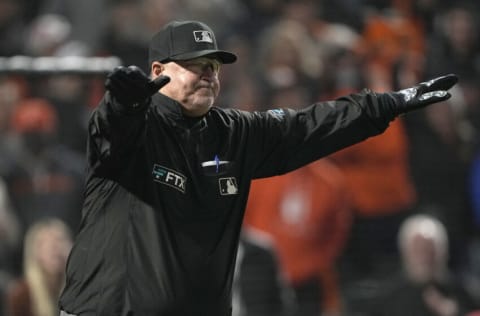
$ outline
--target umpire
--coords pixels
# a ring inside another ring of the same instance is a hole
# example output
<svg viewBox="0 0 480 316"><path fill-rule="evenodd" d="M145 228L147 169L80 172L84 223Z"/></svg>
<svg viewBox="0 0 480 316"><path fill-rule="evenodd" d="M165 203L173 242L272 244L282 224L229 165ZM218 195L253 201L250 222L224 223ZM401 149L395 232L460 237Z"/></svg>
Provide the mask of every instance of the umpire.
<svg viewBox="0 0 480 316"><path fill-rule="evenodd" d="M340 149L383 132L396 116L414 109L448 99L451 95L446 91L458 81L455 75L444 76L402 91L380 94L366 90L328 102L316 103L302 110L280 109L254 113L212 106L221 88L218 76L221 65L235 62L237 55L218 49L213 31L200 21L171 22L152 38L149 51L150 78L135 66L116 68L107 78L104 98L93 113L89 123L87 180L81 225L67 265L66 285L60 299L61 315L102 316L231 316L231 289L240 231L251 179L284 174Z"/></svg>

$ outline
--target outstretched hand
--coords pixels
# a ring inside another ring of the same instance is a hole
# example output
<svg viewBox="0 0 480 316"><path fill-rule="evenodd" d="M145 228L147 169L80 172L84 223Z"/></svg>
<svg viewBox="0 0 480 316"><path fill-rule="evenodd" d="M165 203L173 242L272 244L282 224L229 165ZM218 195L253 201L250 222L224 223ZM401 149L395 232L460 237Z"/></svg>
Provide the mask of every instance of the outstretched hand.
<svg viewBox="0 0 480 316"><path fill-rule="evenodd" d="M131 66L127 67L121 66L115 68L107 77L105 84L106 88L119 103L126 106L134 106L144 102L170 81L170 78L166 76L160 76L152 80L139 68L136 66Z"/></svg>
<svg viewBox="0 0 480 316"><path fill-rule="evenodd" d="M420 83L412 87L395 92L396 95L400 97L403 102L403 108L400 112L404 113L424 107L434 103L445 101L451 97L451 94L447 91L451 88L458 82L458 77L453 74L438 77L428 81Z"/></svg>

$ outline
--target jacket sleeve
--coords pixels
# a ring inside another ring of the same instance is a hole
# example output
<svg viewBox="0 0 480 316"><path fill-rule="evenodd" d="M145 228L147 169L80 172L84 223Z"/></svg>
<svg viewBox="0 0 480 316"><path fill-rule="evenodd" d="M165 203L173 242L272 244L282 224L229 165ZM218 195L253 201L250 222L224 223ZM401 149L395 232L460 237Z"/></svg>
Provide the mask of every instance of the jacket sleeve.
<svg viewBox="0 0 480 316"><path fill-rule="evenodd" d="M341 149L383 132L398 114L399 100L389 93L379 94L364 89L361 93L345 96L333 101L316 103L302 110L279 109L262 112L256 112L251 119L252 132L250 139L256 149L247 155L254 167L253 179L283 174L298 168Z"/></svg>
<svg viewBox="0 0 480 316"><path fill-rule="evenodd" d="M88 125L88 136L87 147L88 167L95 173L114 172L122 168L131 158L137 150L140 143L139 140L144 130L146 117L146 113L150 103L149 101L135 108L130 108L123 106L114 100L107 91L98 106L93 112Z"/></svg>

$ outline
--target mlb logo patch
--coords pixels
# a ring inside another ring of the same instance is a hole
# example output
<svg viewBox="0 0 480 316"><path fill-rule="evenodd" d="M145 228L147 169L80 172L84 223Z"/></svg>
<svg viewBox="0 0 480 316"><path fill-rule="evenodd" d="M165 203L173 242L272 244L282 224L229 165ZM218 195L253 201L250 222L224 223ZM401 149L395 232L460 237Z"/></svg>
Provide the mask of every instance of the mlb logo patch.
<svg viewBox="0 0 480 316"><path fill-rule="evenodd" d="M219 180L219 184L220 194L223 195L233 195L238 194L238 188L237 183L235 177L229 177L227 178L220 178Z"/></svg>
<svg viewBox="0 0 480 316"><path fill-rule="evenodd" d="M201 30L197 31L193 31L194 37L196 42L202 42L213 43L213 38L212 34L208 31L204 30Z"/></svg>

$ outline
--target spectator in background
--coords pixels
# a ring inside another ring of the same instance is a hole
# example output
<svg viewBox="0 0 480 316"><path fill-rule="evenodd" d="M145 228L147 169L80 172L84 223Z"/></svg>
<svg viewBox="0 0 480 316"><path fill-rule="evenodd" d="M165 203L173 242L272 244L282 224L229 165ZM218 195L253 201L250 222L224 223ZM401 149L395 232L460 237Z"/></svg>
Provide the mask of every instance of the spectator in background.
<svg viewBox="0 0 480 316"><path fill-rule="evenodd" d="M362 0L324 0L319 2L321 14L322 17L330 22L341 25L347 26L353 28L356 32L360 31L363 26L363 23L365 7Z"/></svg>
<svg viewBox="0 0 480 316"><path fill-rule="evenodd" d="M137 34L137 36L143 36L143 41L147 43L151 36L164 25L173 19L179 19L187 16L185 13L186 9L183 1L171 0L144 0L139 2L140 6L140 12L142 21L142 25L144 29L144 34ZM114 1L111 1L111 6L114 6Z"/></svg>
<svg viewBox="0 0 480 316"><path fill-rule="evenodd" d="M433 75L447 71L456 70L463 79L462 83L478 80L478 74L480 71L478 63L480 48L478 30L479 25L478 18L478 9L473 5L460 2L460 3L452 5L438 14L437 23L435 33L431 34L429 40L429 44L427 52L426 75Z"/></svg>
<svg viewBox="0 0 480 316"><path fill-rule="evenodd" d="M242 3L246 11L244 18L245 19L239 29L247 38L255 38L258 36L259 30L263 30L274 24L281 12L283 6L284 0L244 0L240 3Z"/></svg>
<svg viewBox="0 0 480 316"><path fill-rule="evenodd" d="M401 222L416 206L416 194L409 167L408 155L409 151L409 140L406 133L403 118L398 118L390 124L390 129L378 137L355 145L331 155L331 159L343 172L352 197L353 223L347 244L340 260L342 290L345 297L345 308L351 312L362 313L378 289L380 279L396 269L398 255L396 247L396 232ZM388 33L400 32L401 24L394 27L389 25L390 21L386 18L376 15L373 21L367 21L367 28L361 36L349 31L352 42L348 44L337 41L328 40L332 36L322 36L324 42L330 46L329 62L326 71L330 84L326 94L319 96L327 99L357 90L364 85L375 86L379 89L384 89L393 85L392 78L384 82L381 78L385 75L391 76L392 69L404 52L401 43L397 43L405 34L401 34L387 40L389 44L384 47L378 34L382 30ZM402 69L409 74L408 78L415 78L415 73L410 69ZM334 34L346 31L338 28L330 28ZM378 80L383 85L376 85Z"/></svg>
<svg viewBox="0 0 480 316"><path fill-rule="evenodd" d="M42 91L39 91L38 95L46 100L54 109L57 116L57 122L55 142L60 145L84 155L85 149L87 130L87 122L90 115L90 108L87 106L91 95L89 94L92 83L83 76L76 74L66 74L54 74L44 77L42 83L38 83L38 87L42 87Z"/></svg>
<svg viewBox="0 0 480 316"><path fill-rule="evenodd" d="M90 91L85 77L70 73L61 73L60 69L56 69L59 73L40 76L28 76L32 95L36 97L45 98L54 106L58 117L57 124L57 137L55 141L80 152L84 154L86 138L86 128L89 111L87 104ZM73 38L73 27L71 23L65 16L58 14L43 14L36 17L31 23L26 37L25 46L26 53L35 57L54 57L79 56L84 57L90 54L91 50L86 44Z"/></svg>
<svg viewBox="0 0 480 316"><path fill-rule="evenodd" d="M44 219L37 222L30 227L26 235L24 245L24 253L23 276L11 285L7 297L7 302L6 316L48 316L59 315L57 300L65 281L65 266L68 254L72 245L72 241L70 231L66 225L60 220L56 219Z"/></svg>
<svg viewBox="0 0 480 316"><path fill-rule="evenodd" d="M351 192L354 217L351 234L341 259L341 269L342 287L348 312L360 315L367 313L368 306L381 289L380 281L398 268L398 254L396 246L396 233L402 220L415 209L417 196L409 165L409 155L410 143L403 118L399 118L392 122L389 131L375 138L333 154L332 159L345 174L347 184ZM423 31L413 16L397 2L384 1L380 4L377 0L376 10L372 10L366 17L363 28L353 45L341 45L331 59L328 73L333 74L330 94L337 96L365 85L371 89L383 91L398 87L398 79L401 85L417 80L421 74L425 41ZM394 76L398 68L399 75Z"/></svg>
<svg viewBox="0 0 480 316"><path fill-rule="evenodd" d="M39 16L52 14L64 17L68 21L70 32L70 38L76 43L89 50L93 50L97 48L101 33L97 31L104 27L105 21L105 17L107 10L107 1L87 0L80 1L72 0L35 0L36 8L30 8L36 10ZM31 7L35 6L32 4L27 4Z"/></svg>
<svg viewBox="0 0 480 316"><path fill-rule="evenodd" d="M321 72L323 67L319 51L314 40L310 35L304 25L296 21L288 19L281 19L276 23L266 29L259 36L259 44L258 51L255 52L258 56L256 71L257 80L261 85L263 93L263 97L262 104L272 104L272 96L278 91L294 86L303 86L308 93L307 98L308 102L312 101L314 95L313 90L318 84L317 80L321 76ZM292 104L285 104L285 106L295 106ZM275 107L279 104L273 104Z"/></svg>
<svg viewBox="0 0 480 316"><path fill-rule="evenodd" d="M136 65L146 71L147 70L146 57L146 52L148 48L148 41L151 35L144 34L144 24L141 7L137 1L133 0L110 1L106 25L102 31L102 35L98 51L99 55L116 55L121 59L123 65Z"/></svg>
<svg viewBox="0 0 480 316"><path fill-rule="evenodd" d="M7 189L5 183L0 178L0 314L3 315L2 311L4 311L4 298L10 281L15 278L18 267L14 267L14 263L19 261L12 260L12 258L16 258L16 256L20 255L19 250L21 247L21 240L19 223L15 213L10 203Z"/></svg>
<svg viewBox="0 0 480 316"><path fill-rule="evenodd" d="M13 149L16 142L10 125L11 123L11 117L13 110L18 103L25 97L27 88L26 80L22 79L21 77L7 76L1 76L0 79L0 150L2 153L0 156L0 175L5 175L14 163L14 158L9 154Z"/></svg>
<svg viewBox="0 0 480 316"><path fill-rule="evenodd" d="M409 140L406 132L404 118L399 118L390 124L390 129L375 139L371 139L336 153L330 157L343 172L352 195L352 206L354 218L348 241L340 259L340 275L346 310L357 315L365 313L371 301L380 289L380 280L398 268L398 253L396 245L396 233L402 220L413 212L416 206L416 189L411 175L409 161ZM337 95L356 89L364 82L369 82L370 77L359 71L361 59L354 47L347 47L337 53L329 66L339 75L334 77L333 88ZM409 74L408 78L412 78L410 69L404 72Z"/></svg>
<svg viewBox="0 0 480 316"><path fill-rule="evenodd" d="M375 91L386 91L396 88L393 74L398 64L401 64L402 76L402 80L401 84L409 84L418 80L422 70L425 47L425 36L423 28L413 16L395 1L386 8L382 10L373 11L369 17L365 20L365 25L361 34L362 38L362 57L365 65L364 74L366 78L368 87Z"/></svg>
<svg viewBox="0 0 480 316"><path fill-rule="evenodd" d="M478 4L475 6L460 3L452 5L438 14L435 32L429 38L429 44L426 53L425 77L447 71L453 70L459 73L461 83L452 92L453 97L447 102L442 103L433 111L429 110L405 118L406 124L411 146L410 160L412 173L419 197L419 208L439 217L445 224L450 235L452 266L455 268L462 264L467 239L472 230L471 211L468 203L467 182L468 168L475 152L479 149L480 129L480 107L478 103L480 96L480 49L478 33Z"/></svg>
<svg viewBox="0 0 480 316"><path fill-rule="evenodd" d="M70 21L62 15L56 14L42 14L33 19L29 26L28 30L25 37L25 52L27 55L36 57L41 56L82 56L88 54L90 51L89 47L84 43L72 38L72 26Z"/></svg>
<svg viewBox="0 0 480 316"><path fill-rule="evenodd" d="M350 273L353 280L370 276L374 274L386 264L392 265L396 260L396 247L395 236L401 221L410 213L415 205L416 199L415 189L411 179L408 164L408 141L402 121L398 119L391 123L388 131L378 137L350 147L336 153L330 157L345 175L346 182L352 195L352 205L355 217L349 242L344 255L344 262L348 267L345 272Z"/></svg>
<svg viewBox="0 0 480 316"><path fill-rule="evenodd" d="M253 181L244 222L247 227L253 227L270 235L275 243L284 272L291 287L293 288L296 300L296 308L293 315L303 316L318 315L342 315L342 300L335 267L337 258L341 252L350 228L350 214L349 194L343 174L325 158L283 176Z"/></svg>
<svg viewBox="0 0 480 316"><path fill-rule="evenodd" d="M245 228L241 234L237 257L237 262L234 279L233 292L233 316L289 316L293 306L292 295L291 290L287 284L282 270L277 257L277 251L275 246L273 240L263 233L251 228Z"/></svg>
<svg viewBox="0 0 480 316"><path fill-rule="evenodd" d="M261 94L259 85L257 83L256 71L251 65L251 61L256 57L254 50L247 37L239 36L231 36L226 42L226 48L230 51L235 51L238 57L237 62L233 64L229 67L225 67L220 74L222 82L222 93L218 98L218 104L229 104L238 109L254 111L259 104L261 104L260 99Z"/></svg>
<svg viewBox="0 0 480 316"><path fill-rule="evenodd" d="M13 0L0 0L0 56L12 56L20 54L23 52L23 39L22 35L25 30L25 24L21 17L21 5L19 1Z"/></svg>
<svg viewBox="0 0 480 316"><path fill-rule="evenodd" d="M448 249L449 245L447 232L443 224L436 218L426 215L414 215L406 220L402 225L398 235L399 248L401 252L403 268L402 274L390 282L384 289L380 298L375 306L373 315L384 316L408 315L413 316L462 316L475 309L471 298L448 268Z"/></svg>
<svg viewBox="0 0 480 316"><path fill-rule="evenodd" d="M56 142L56 135L58 123L57 115L52 105L43 99L26 99L15 106L11 121L11 128L18 138L17 145L11 153L13 163L4 175L12 201L14 207L18 213L19 219L24 230L41 218L54 216L64 220L72 230L76 230L80 217L83 193L84 165L84 157Z"/></svg>
<svg viewBox="0 0 480 316"><path fill-rule="evenodd" d="M434 24L436 23L435 19L436 19L439 11L440 11L447 5L446 0L423 0L419 1L413 0L390 0L391 6L395 8L403 14L413 20L424 32L428 36L434 32Z"/></svg>
<svg viewBox="0 0 480 316"><path fill-rule="evenodd" d="M345 308L356 315L364 315L371 301L381 289L381 280L390 276L392 272L398 270L398 254L396 246L396 234L402 220L414 210L416 199L416 195L410 173L408 162L408 141L402 119L398 118L390 124L390 129L378 137L350 147L331 155L333 161L345 175L346 184L351 193L353 218L352 228L345 248L339 261L342 291L345 298Z"/></svg>

